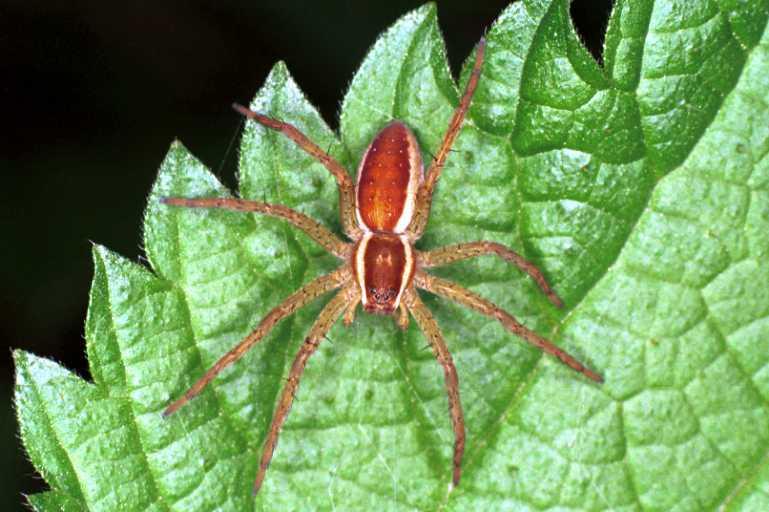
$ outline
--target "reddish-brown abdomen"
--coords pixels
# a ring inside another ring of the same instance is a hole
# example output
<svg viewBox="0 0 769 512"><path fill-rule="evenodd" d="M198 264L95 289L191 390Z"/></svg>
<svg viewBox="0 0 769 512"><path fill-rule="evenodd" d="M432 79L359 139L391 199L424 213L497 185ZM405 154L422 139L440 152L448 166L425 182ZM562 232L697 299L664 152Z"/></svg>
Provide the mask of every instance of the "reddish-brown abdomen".
<svg viewBox="0 0 769 512"><path fill-rule="evenodd" d="M413 214L416 192L423 175L421 156L417 142L411 130L400 121L393 121L378 133L363 156L358 172L357 195L357 204L358 218L363 227L373 231L402 233L407 228Z"/></svg>
<svg viewBox="0 0 769 512"><path fill-rule="evenodd" d="M364 236L356 247L355 252L353 266L361 291L361 300L365 310L372 313L390 314L398 307L401 294L413 276L413 260L411 246L404 236L368 233Z"/></svg>

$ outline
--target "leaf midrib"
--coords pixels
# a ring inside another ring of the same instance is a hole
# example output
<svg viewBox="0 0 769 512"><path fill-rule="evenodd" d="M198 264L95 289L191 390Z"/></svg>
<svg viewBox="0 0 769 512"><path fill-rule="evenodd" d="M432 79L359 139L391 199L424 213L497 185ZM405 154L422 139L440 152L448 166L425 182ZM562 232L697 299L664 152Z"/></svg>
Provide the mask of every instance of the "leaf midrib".
<svg viewBox="0 0 769 512"><path fill-rule="evenodd" d="M138 441L142 464L149 475L149 481L151 485L151 502L158 504L165 510L171 510L168 506L159 491L157 479L155 472L149 462L147 449L140 431L134 406L134 401L130 398L130 392L128 397L124 398L112 397L126 402L129 416L129 422L131 433ZM112 303L110 283L109 279L105 279L106 294L105 298L107 303L110 327L115 336L115 344L118 352L121 372L122 384L127 389L129 389L127 375L127 371L124 362L120 332L115 321L114 313ZM106 271L103 260L101 262L102 268Z"/></svg>
<svg viewBox="0 0 769 512"><path fill-rule="evenodd" d="M62 443L59 434L54 427L45 401L43 399L40 392L28 370L28 360L26 360L23 370L26 375L27 384L33 391L37 400L44 405L41 407L46 425L55 438L57 448L64 453L64 458L59 460L66 460L70 473L74 476L77 483L77 490L80 496L71 496L75 499L84 503L86 502L83 487L82 479L76 469L69 452Z"/></svg>

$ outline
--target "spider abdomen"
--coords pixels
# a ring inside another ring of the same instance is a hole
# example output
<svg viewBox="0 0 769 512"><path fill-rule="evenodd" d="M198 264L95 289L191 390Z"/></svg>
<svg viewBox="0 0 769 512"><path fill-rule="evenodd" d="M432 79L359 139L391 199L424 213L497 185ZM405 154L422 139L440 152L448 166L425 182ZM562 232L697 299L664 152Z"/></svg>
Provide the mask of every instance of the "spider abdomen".
<svg viewBox="0 0 769 512"><path fill-rule="evenodd" d="M380 131L375 137L364 154L359 167L356 196L358 222L364 230L397 233L404 233L413 216L416 193L423 176L422 160L418 144L412 131L401 121L393 121Z"/></svg>
<svg viewBox="0 0 769 512"><path fill-rule="evenodd" d="M361 291L361 301L364 308L367 312L379 314L392 314L399 305L402 293L413 277L414 269L413 253L409 242L405 235L399 235L383 233L366 233L355 247L353 262L355 276Z"/></svg>

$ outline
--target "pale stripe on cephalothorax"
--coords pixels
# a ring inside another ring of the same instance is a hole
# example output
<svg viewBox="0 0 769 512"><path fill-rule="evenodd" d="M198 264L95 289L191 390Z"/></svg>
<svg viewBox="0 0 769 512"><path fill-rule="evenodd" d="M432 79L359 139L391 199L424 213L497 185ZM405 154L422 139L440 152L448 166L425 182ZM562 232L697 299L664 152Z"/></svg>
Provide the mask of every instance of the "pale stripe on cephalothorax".
<svg viewBox="0 0 769 512"><path fill-rule="evenodd" d="M367 229L356 248L355 247L354 262L354 267L355 277L361 289L361 302L364 307L368 304L367 299L365 280L365 262L364 260L366 247L373 234L369 231ZM362 222L360 226L365 226Z"/></svg>
<svg viewBox="0 0 769 512"><path fill-rule="evenodd" d="M359 286L361 293L361 303L365 308L368 304L367 291L365 275L366 267L366 251L370 240L375 237L384 235L367 231L363 236L360 242L353 251L355 278ZM406 235L396 235L404 250L404 264L403 271L400 277L400 283L397 295L394 302L394 309L398 307L403 294L414 273L414 253L411 244Z"/></svg>
<svg viewBox="0 0 769 512"><path fill-rule="evenodd" d="M405 290L414 272L414 259L411 244L406 235L399 235L399 239L404 247L405 261L404 269L401 278L401 286L395 301L395 305L396 309L400 305L400 301Z"/></svg>

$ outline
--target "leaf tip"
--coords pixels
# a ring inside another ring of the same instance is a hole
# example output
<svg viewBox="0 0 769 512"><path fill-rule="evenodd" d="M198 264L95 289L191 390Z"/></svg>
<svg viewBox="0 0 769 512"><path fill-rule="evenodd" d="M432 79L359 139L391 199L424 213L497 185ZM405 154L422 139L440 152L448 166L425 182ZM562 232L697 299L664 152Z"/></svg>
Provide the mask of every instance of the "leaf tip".
<svg viewBox="0 0 769 512"><path fill-rule="evenodd" d="M277 60L273 66L268 76L274 74L278 76L285 76L289 75L288 66L284 60Z"/></svg>
<svg viewBox="0 0 769 512"><path fill-rule="evenodd" d="M12 356L14 363L17 368L28 359L29 353L21 349L12 349Z"/></svg>
<svg viewBox="0 0 769 512"><path fill-rule="evenodd" d="M289 85L294 87L298 87L293 81L286 62L282 60L278 60L273 65L269 72L261 89L257 94L257 98L261 95L263 91L270 91L271 95Z"/></svg>
<svg viewBox="0 0 769 512"><path fill-rule="evenodd" d="M423 13L427 15L436 14L437 12L437 2L433 1L429 1L424 4L413 11L415 13Z"/></svg>
<svg viewBox="0 0 769 512"><path fill-rule="evenodd" d="M223 189L222 185L210 172L202 162L198 159L178 140L174 140L160 165L158 173L149 195L149 202L151 206L155 199L167 196L183 196L193 194L201 194L210 193L210 189ZM206 191L196 192L196 188L202 188Z"/></svg>
<svg viewBox="0 0 769 512"><path fill-rule="evenodd" d="M100 244L95 242L91 242L92 246L92 255L96 263L97 258L99 261L103 261L109 252L109 250L104 246Z"/></svg>

